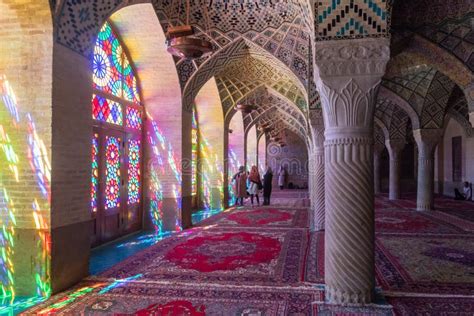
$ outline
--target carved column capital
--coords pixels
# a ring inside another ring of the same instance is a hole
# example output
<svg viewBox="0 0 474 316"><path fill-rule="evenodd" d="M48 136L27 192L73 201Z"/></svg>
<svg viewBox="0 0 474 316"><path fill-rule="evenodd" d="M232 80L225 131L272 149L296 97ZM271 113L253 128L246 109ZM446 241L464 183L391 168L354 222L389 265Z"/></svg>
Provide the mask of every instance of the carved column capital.
<svg viewBox="0 0 474 316"><path fill-rule="evenodd" d="M316 65L315 82L320 94L324 117L326 139L335 137L339 138L342 134L347 136L357 134L372 137L373 117L376 97L381 78L384 73L386 64L390 58L389 41L385 39L359 39L353 40L329 41L316 44L315 57Z"/></svg>
<svg viewBox="0 0 474 316"><path fill-rule="evenodd" d="M419 153L419 157L431 158L438 143L441 139L443 134L443 129L418 129L413 131L413 135L418 147Z"/></svg>
<svg viewBox="0 0 474 316"><path fill-rule="evenodd" d="M390 140L390 139L385 141L385 145L387 148L391 160L398 160L401 152L405 146L406 144L406 142L402 140Z"/></svg>
<svg viewBox="0 0 474 316"><path fill-rule="evenodd" d="M315 148L315 150L321 149L324 145L324 128L323 113L322 109L318 109L314 110L311 110L310 113L309 118L312 131L313 140L313 144Z"/></svg>
<svg viewBox="0 0 474 316"><path fill-rule="evenodd" d="M386 38L366 38L364 39L336 40L331 41L317 42L315 46L315 59L318 73L321 78L351 76L349 77L360 76L375 75L384 76L386 64L390 58L390 40Z"/></svg>

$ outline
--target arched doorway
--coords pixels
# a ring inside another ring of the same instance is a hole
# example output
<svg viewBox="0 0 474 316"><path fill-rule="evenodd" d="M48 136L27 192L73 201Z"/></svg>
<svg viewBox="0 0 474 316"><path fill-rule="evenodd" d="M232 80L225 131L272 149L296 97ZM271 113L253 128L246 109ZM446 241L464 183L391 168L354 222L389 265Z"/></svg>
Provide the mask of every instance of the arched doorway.
<svg viewBox="0 0 474 316"><path fill-rule="evenodd" d="M141 207L142 134L143 108L139 91L136 73L131 59L111 21L106 21L99 32L94 50L93 63L93 80L92 117L94 121L92 143L91 208L91 213L93 220L92 244L96 245L140 229L142 216Z"/></svg>

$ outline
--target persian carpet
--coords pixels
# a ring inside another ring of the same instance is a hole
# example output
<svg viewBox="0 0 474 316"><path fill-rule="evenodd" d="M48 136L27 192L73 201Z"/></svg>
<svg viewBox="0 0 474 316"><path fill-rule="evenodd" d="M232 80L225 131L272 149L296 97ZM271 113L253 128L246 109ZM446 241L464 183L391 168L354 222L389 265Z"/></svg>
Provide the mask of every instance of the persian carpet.
<svg viewBox="0 0 474 316"><path fill-rule="evenodd" d="M395 315L398 316L425 315L443 315L470 316L474 315L474 298L438 297L388 297L388 302L393 306Z"/></svg>
<svg viewBox="0 0 474 316"><path fill-rule="evenodd" d="M163 284L142 282L138 279L127 283L119 283L112 287L107 283L82 282L79 286L69 291L53 297L49 300L29 310L28 314L83 315L153 315L157 316L166 315L189 315L193 316L212 315L311 315L311 302L322 299L322 292L310 287L288 287L282 288L218 286L194 284Z"/></svg>
<svg viewBox="0 0 474 316"><path fill-rule="evenodd" d="M397 235L379 235L376 240L376 272L378 280L384 290L420 293L459 294L470 295L474 294L474 236L470 235Z"/></svg>
<svg viewBox="0 0 474 316"><path fill-rule="evenodd" d="M307 230L301 229L262 230L257 228L229 228L214 227L208 230L204 229L196 230L188 236L173 236L143 251L102 273L99 277L123 279L141 273L144 279L151 280L163 280L187 282L209 282L225 284L239 284L270 285L283 284L287 285L297 283L303 279L305 259L309 238Z"/></svg>
<svg viewBox="0 0 474 316"><path fill-rule="evenodd" d="M417 212L409 210L382 210L384 211L377 210L375 215L376 231L378 232L391 233L424 233L447 234L464 233L464 230L453 224L431 216L425 212Z"/></svg>
<svg viewBox="0 0 474 316"><path fill-rule="evenodd" d="M222 213L209 220L200 225L205 225L216 224L222 227L225 226L238 226L270 228L273 227L295 227L304 228L308 227L308 209L283 209L260 207L262 208L248 209L237 209L230 213Z"/></svg>
<svg viewBox="0 0 474 316"><path fill-rule="evenodd" d="M307 257L307 261L305 275L305 281L312 283L324 283L324 232L312 232L310 239L310 245Z"/></svg>

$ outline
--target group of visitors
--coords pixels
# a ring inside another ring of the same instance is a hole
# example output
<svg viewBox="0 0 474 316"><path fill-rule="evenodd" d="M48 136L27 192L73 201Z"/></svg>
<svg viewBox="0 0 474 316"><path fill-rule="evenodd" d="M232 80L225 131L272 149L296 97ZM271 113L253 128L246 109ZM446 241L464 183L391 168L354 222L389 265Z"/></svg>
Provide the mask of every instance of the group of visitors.
<svg viewBox="0 0 474 316"><path fill-rule="evenodd" d="M252 207L254 204L254 198L256 199L257 205L260 205L259 191L263 189L263 205L270 205L270 199L272 188L273 173L271 167L267 165L266 171L262 179L258 170L257 166L253 165L249 173L246 171L244 166L240 166L239 171L234 175L232 179L234 182L234 191L236 198L236 205L244 206L244 199L250 196ZM279 179L278 184L282 190L286 175L286 171L282 166L279 175Z"/></svg>

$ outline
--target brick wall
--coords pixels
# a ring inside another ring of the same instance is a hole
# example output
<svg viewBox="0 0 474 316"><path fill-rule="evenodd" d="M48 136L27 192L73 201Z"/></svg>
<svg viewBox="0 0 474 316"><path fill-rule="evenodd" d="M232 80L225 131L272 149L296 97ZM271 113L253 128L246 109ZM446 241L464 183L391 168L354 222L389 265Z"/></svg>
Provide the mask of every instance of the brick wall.
<svg viewBox="0 0 474 316"><path fill-rule="evenodd" d="M9 146L10 154L8 158L4 147L0 148L0 207L3 211L0 215L0 222L11 231L14 242L9 247L8 259L13 263L7 267L13 275L13 282L5 285L19 295L33 295L39 286L35 280L35 272L46 285L49 281L49 270L45 268L49 260L50 210L50 182L51 145L52 132L51 128L53 39L52 20L48 0L27 0L20 2L7 0L0 2L0 94L9 97L8 106L0 100L0 124L4 133L0 137L0 144ZM10 213L15 217L16 222L12 222Z"/></svg>

